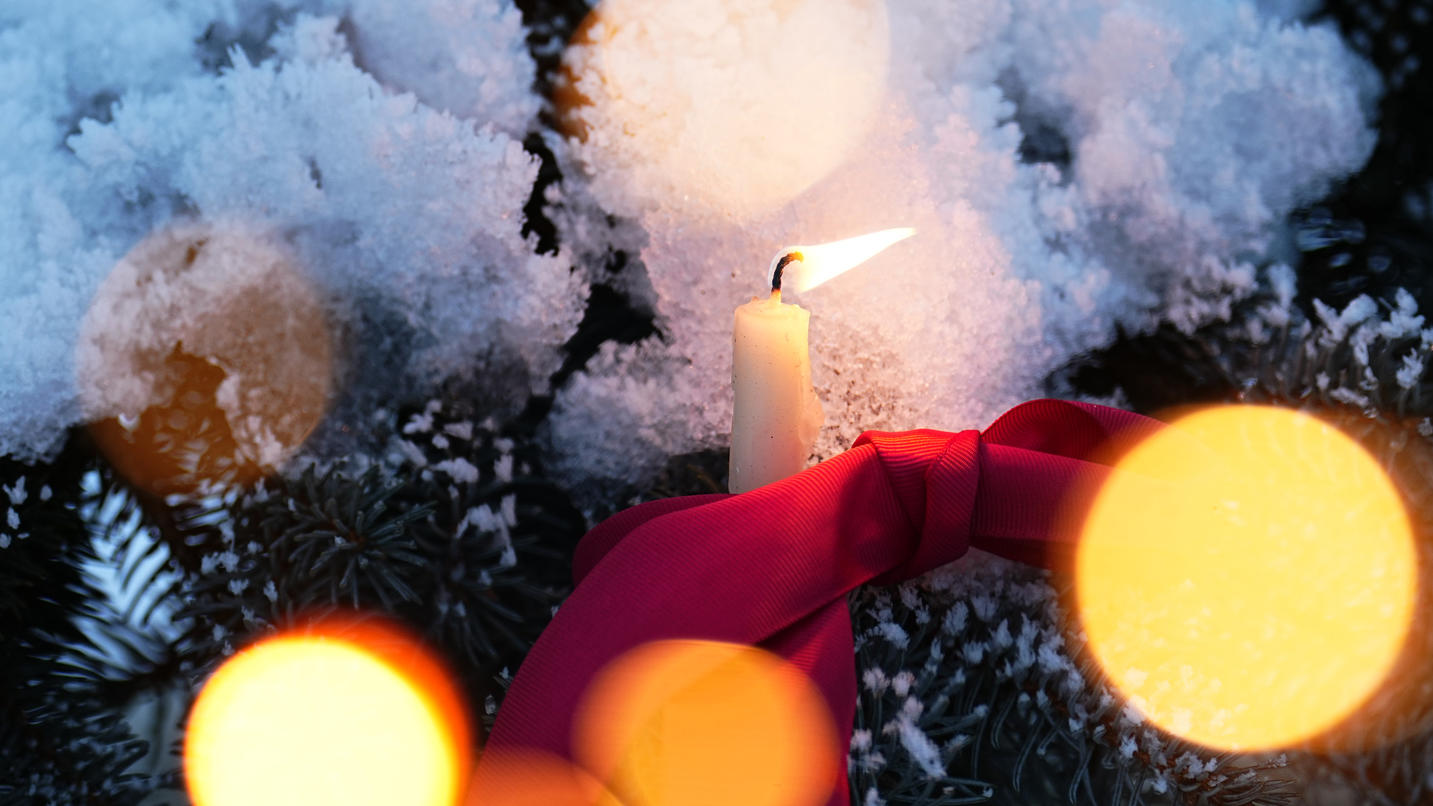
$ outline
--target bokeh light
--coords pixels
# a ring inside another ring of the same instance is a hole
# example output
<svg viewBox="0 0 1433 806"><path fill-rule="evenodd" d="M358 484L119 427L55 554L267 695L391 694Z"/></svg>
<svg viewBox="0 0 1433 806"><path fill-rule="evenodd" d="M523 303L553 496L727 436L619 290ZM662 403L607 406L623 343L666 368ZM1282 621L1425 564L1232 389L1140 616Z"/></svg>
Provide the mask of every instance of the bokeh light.
<svg viewBox="0 0 1433 806"><path fill-rule="evenodd" d="M556 101L567 129L610 164L626 164L642 175L628 178L674 206L706 208L741 218L777 208L831 172L865 136L884 98L890 50L889 25L883 0L606 0L593 10L576 33L564 60L566 83L557 88Z"/></svg>
<svg viewBox="0 0 1433 806"><path fill-rule="evenodd" d="M334 374L332 338L324 311L293 255L275 234L236 222L185 221L160 229L140 242L116 265L92 299L83 322L76 357L76 380L89 429L111 463L135 485L157 495L192 492L217 483L246 483L282 464L299 448L326 413Z"/></svg>
<svg viewBox="0 0 1433 806"><path fill-rule="evenodd" d="M185 738L184 761L189 793L196 806L311 806L323 803L369 806L453 806L466 789L471 738L461 698L440 665L421 646L392 628L373 623L332 623L262 641L232 657L205 684L192 710Z"/></svg>
<svg viewBox="0 0 1433 806"><path fill-rule="evenodd" d="M612 789L626 806L815 806L826 803L837 781L837 760L843 758L828 709L817 688L800 670L775 655L752 647L708 641L674 640L649 643L631 651L604 669L586 693L574 730L578 761Z"/></svg>
<svg viewBox="0 0 1433 806"><path fill-rule="evenodd" d="M1315 417L1291 410L1260 406L1232 406L1195 411L1130 448L1095 496L1085 520L1076 562L1076 598L1080 622L1103 669L1145 717L1166 730L1215 749L1264 750L1291 746L1319 737L1355 712L1382 684L1403 649L1417 595L1418 559L1408 518L1396 488L1374 459L1351 438Z"/></svg>

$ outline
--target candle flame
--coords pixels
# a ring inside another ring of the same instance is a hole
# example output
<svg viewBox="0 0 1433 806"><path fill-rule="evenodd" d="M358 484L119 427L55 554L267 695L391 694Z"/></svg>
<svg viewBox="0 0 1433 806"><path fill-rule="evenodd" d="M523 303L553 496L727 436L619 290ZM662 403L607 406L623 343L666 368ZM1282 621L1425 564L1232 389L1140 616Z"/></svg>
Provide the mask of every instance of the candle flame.
<svg viewBox="0 0 1433 806"><path fill-rule="evenodd" d="M833 242L811 246L792 246L781 250L773 261L768 276L772 276L782 257L797 252L801 257L783 270L782 288L800 292L816 287L865 262L891 246L915 234L914 228L905 227L884 230Z"/></svg>

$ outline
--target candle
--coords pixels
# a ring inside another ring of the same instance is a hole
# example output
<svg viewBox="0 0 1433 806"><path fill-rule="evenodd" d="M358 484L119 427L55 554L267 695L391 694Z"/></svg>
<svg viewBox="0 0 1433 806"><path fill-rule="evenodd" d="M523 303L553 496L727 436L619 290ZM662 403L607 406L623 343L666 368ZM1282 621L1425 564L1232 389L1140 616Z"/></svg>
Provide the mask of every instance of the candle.
<svg viewBox="0 0 1433 806"><path fill-rule="evenodd" d="M733 385L735 394L729 474L729 490L734 493L744 492L792 475L803 468L824 419L818 397L812 387L808 343L809 312L801 306L781 302L781 275L791 262L803 259L800 252L790 251L778 257L769 298L753 298L735 311L733 347Z"/></svg>
<svg viewBox="0 0 1433 806"><path fill-rule="evenodd" d="M819 399L812 386L808 344L809 312L798 305L782 302L783 285L798 291L809 289L863 262L913 233L911 229L892 229L823 245L787 247L772 262L770 297L753 299L735 310L733 337L733 386L735 395L729 471L729 490L734 493L746 492L802 471L824 419Z"/></svg>

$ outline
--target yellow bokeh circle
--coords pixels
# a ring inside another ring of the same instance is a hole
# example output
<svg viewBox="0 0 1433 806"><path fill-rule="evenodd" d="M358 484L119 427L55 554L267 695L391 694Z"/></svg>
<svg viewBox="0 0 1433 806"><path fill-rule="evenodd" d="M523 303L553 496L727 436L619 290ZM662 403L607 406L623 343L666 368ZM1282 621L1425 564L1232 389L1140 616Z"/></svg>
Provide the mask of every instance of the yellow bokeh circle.
<svg viewBox="0 0 1433 806"><path fill-rule="evenodd" d="M837 782L837 760L843 758L829 711L818 689L801 670L773 654L748 646L699 640L669 640L642 645L606 667L588 689L575 728L577 759L628 806L818 806L827 802Z"/></svg>
<svg viewBox="0 0 1433 806"><path fill-rule="evenodd" d="M1286 747L1320 736L1350 716L1382 685L1404 647L1417 593L1418 560L1407 515L1395 486L1372 457L1348 436L1311 415L1275 407L1233 406L1196 411L1130 448L1096 494L1085 520L1076 562L1076 605L1090 647L1113 682L1150 722L1196 743L1219 749L1259 750Z"/></svg>
<svg viewBox="0 0 1433 806"><path fill-rule="evenodd" d="M189 793L196 806L309 806L326 803L366 806L452 806L466 787L467 731L454 689L416 645L389 630L368 627L332 633L314 632L281 636L258 643L227 661L206 683L192 711L185 739L185 769Z"/></svg>

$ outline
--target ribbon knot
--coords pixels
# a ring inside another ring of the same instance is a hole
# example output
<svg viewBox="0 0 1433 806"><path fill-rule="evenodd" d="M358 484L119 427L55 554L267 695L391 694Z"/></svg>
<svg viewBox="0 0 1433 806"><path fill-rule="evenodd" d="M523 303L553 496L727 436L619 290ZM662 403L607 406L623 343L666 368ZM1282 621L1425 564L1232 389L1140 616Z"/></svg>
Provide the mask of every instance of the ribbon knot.
<svg viewBox="0 0 1433 806"><path fill-rule="evenodd" d="M912 578L957 559L969 549L971 520L974 512L978 485L980 432L973 430L954 433L923 429L909 432L865 432L852 447L872 446L905 513L915 540L909 556L897 566L871 580L871 584L892 584Z"/></svg>
<svg viewBox="0 0 1433 806"><path fill-rule="evenodd" d="M489 750L541 750L570 759L572 722L586 688L600 670L625 652L652 640L691 638L758 645L785 657L812 678L830 706L841 744L830 751L844 755L849 744L856 691L852 636L845 595L858 585L899 583L959 558L972 546L1017 560L1045 565L1075 538L1069 512L1105 477L1108 468L1091 460L1110 439L1158 429L1157 421L1107 407L1040 399L1014 408L984 432L867 432L849 450L795 476L739 496L709 495L655 501L624 511L598 525L581 541L574 558L575 590L530 651L505 698L488 745ZM829 803L844 806L850 800L843 772L832 788Z"/></svg>

